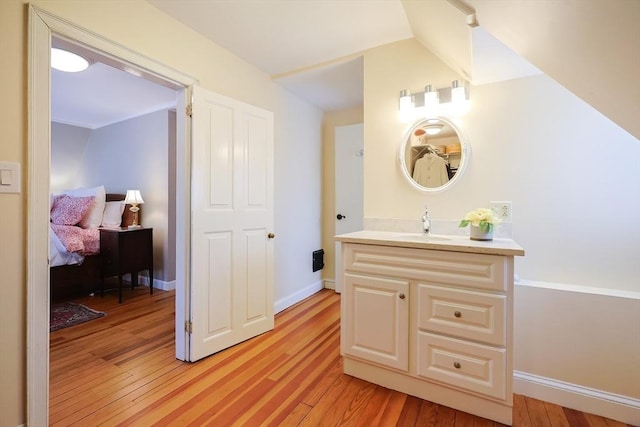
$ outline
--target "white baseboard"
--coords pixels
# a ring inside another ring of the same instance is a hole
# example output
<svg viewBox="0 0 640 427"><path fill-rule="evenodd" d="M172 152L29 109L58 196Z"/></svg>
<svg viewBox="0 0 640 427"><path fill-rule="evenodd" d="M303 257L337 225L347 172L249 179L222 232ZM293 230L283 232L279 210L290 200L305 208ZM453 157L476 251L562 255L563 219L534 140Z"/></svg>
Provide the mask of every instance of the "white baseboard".
<svg viewBox="0 0 640 427"><path fill-rule="evenodd" d="M619 395L565 382L518 371L514 371L514 393L523 395L573 409L601 416L632 425L640 425L640 399Z"/></svg>
<svg viewBox="0 0 640 427"><path fill-rule="evenodd" d="M164 291L175 290L176 286L175 280L171 281L164 281L154 278L154 289L159 289ZM145 275L139 274L138 278L138 282L140 285L149 286L149 278ZM123 281L128 282L126 283L131 283L130 275L123 275Z"/></svg>
<svg viewBox="0 0 640 427"><path fill-rule="evenodd" d="M289 307L323 289L323 284L321 280L320 280L298 291L293 294L279 300L274 303L274 312L277 313Z"/></svg>
<svg viewBox="0 0 640 427"><path fill-rule="evenodd" d="M323 280L324 284L324 288L326 289L330 289L335 290L335 280L331 279L325 279Z"/></svg>

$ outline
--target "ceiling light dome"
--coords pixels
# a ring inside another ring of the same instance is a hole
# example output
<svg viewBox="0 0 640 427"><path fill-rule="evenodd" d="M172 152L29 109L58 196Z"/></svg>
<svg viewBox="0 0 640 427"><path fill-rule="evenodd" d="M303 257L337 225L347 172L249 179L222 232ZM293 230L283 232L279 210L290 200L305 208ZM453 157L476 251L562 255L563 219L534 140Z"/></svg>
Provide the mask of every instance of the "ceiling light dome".
<svg viewBox="0 0 640 427"><path fill-rule="evenodd" d="M58 70L66 72L77 72L85 70L89 65L89 61L83 57L74 53L64 50L56 48L51 48L51 67Z"/></svg>
<svg viewBox="0 0 640 427"><path fill-rule="evenodd" d="M427 134L430 135L434 135L439 134L442 130L444 126L443 124L439 123L432 123L434 124L429 124L424 128Z"/></svg>

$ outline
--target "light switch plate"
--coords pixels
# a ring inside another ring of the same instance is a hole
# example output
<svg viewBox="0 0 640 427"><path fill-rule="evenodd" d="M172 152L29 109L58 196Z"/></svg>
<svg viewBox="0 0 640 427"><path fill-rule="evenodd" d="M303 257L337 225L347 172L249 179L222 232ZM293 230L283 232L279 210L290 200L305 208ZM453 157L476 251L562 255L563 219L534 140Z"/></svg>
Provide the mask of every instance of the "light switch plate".
<svg viewBox="0 0 640 427"><path fill-rule="evenodd" d="M0 193L20 193L21 185L21 169L19 163L11 162L0 162Z"/></svg>

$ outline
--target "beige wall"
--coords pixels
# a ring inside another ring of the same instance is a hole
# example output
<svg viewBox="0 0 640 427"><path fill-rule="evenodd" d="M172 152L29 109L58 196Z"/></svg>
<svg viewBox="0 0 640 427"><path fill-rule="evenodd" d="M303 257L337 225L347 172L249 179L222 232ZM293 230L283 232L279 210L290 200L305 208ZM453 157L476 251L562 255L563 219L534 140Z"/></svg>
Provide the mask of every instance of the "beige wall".
<svg viewBox="0 0 640 427"><path fill-rule="evenodd" d="M332 281L335 279L335 254L333 237L335 232L335 128L341 126L363 123L363 108L349 109L351 110L328 112L324 115L322 136L323 178L322 203L322 227L323 233L322 246L325 252L325 265L322 271L322 279Z"/></svg>
<svg viewBox="0 0 640 427"><path fill-rule="evenodd" d="M285 219L276 218L276 250L284 260L294 251L309 254L321 244L320 232L317 228L320 199L320 139L322 112L274 84L269 76L179 23L142 0L113 1L41 0L32 3L78 26L82 27L199 80L199 85L207 89L274 112L275 122L275 163L286 161L287 153L302 145L315 154L317 194L308 194L304 188L290 187L287 183L296 181L291 175L275 176L278 206L301 205L308 206L311 213L303 215L294 235L290 232ZM23 175L22 194L0 194L0 347L0 426L18 426L26 421L26 261L27 169L27 22L28 10L24 0L1 0L0 5L0 112L0 161L12 161L21 163ZM308 263L286 271L276 266L276 298L285 299L318 281L319 275L308 272ZM314 124L316 132L307 136L309 127L301 129L297 123Z"/></svg>
<svg viewBox="0 0 640 427"><path fill-rule="evenodd" d="M25 289L25 271L26 199L24 194L26 169L25 165L26 153L26 58L25 54L26 20L23 2L19 0L0 1L0 118L0 161L18 162L22 165L22 194L0 194L0 277L0 385L0 425L16 426L24 422L25 370L25 343L26 327L24 314L26 302Z"/></svg>
<svg viewBox="0 0 640 427"><path fill-rule="evenodd" d="M640 245L640 224L635 217L640 208L640 171L637 166L640 144L637 139L545 75L471 87L471 110L455 120L471 146L468 168L453 188L441 193L424 194L412 188L401 173L397 153L406 126L398 116L398 92L403 89L418 91L430 82L441 88L458 76L417 42L409 40L365 51L364 72L364 124L365 128L364 189L364 218L403 218L417 220L426 202L433 219L459 221L468 210L487 205L492 200L512 200L514 239L525 248L525 257L517 257L515 270L522 280L522 286L516 286L515 341L515 370L583 387L640 398L640 336L637 332L640 301ZM613 354L619 354L623 364L611 364ZM606 364L608 373L600 374Z"/></svg>

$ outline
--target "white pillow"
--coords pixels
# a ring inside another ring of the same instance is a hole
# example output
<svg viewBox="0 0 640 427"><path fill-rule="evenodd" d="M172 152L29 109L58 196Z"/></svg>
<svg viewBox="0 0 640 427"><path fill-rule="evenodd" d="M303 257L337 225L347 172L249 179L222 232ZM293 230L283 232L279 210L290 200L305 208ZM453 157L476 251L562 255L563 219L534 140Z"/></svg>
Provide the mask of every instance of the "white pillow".
<svg viewBox="0 0 640 427"><path fill-rule="evenodd" d="M106 192L104 186L100 186L91 188L79 188L77 189L64 191L63 193L74 197L79 197L94 196L94 201L85 215L77 225L85 229L92 228L97 228L101 225L106 202Z"/></svg>
<svg viewBox="0 0 640 427"><path fill-rule="evenodd" d="M122 201L112 201L110 202L106 202L106 204L102 220L102 227L110 228L121 227L122 215L124 211L125 205Z"/></svg>

